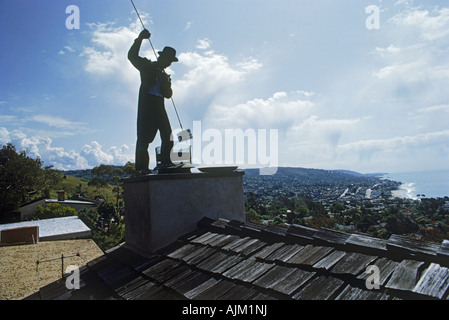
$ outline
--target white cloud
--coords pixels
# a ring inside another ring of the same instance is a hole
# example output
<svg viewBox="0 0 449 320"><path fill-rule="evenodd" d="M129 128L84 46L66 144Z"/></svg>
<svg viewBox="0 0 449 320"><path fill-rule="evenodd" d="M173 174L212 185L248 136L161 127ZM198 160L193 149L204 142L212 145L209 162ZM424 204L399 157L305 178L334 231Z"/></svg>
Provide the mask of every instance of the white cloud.
<svg viewBox="0 0 449 320"><path fill-rule="evenodd" d="M64 46L64 47L67 51L72 53L76 52L76 50L69 46Z"/></svg>
<svg viewBox="0 0 449 320"><path fill-rule="evenodd" d="M185 31L190 29L192 26L194 22L192 21L188 21L186 24L186 25L184 29Z"/></svg>
<svg viewBox="0 0 449 320"><path fill-rule="evenodd" d="M195 46L199 49L205 50L206 49L210 48L211 45L211 41L209 39L205 38L206 39L201 39L197 41L197 46Z"/></svg>
<svg viewBox="0 0 449 320"><path fill-rule="evenodd" d="M397 15L390 20L397 25L403 27L412 28L418 31L421 38L427 41L432 41L445 38L449 35L449 8L443 8L439 9L436 7L431 12L427 10L421 10L418 8L413 8ZM410 30L408 31L412 32L415 30Z"/></svg>
<svg viewBox="0 0 449 320"><path fill-rule="evenodd" d="M403 171L413 171L419 168L423 169L433 169L444 168L449 160L449 147L447 143L449 139L449 130L443 131L431 132L409 136L401 136L385 139L378 139L362 140L341 145L337 149L338 156L346 158L348 154L353 154L353 160L359 160L359 164L367 168L377 166L378 169L384 166L390 168L395 168L396 172Z"/></svg>
<svg viewBox="0 0 449 320"><path fill-rule="evenodd" d="M416 111L423 113L431 113L440 111L445 112L449 112L449 105L434 105L436 106L432 106L419 109Z"/></svg>
<svg viewBox="0 0 449 320"><path fill-rule="evenodd" d="M362 120L358 119L321 119L317 116L311 116L301 123L292 127L289 131L289 136L292 141L298 140L303 141L311 141L315 144L325 144L333 148L339 145L341 138L345 135L351 135L357 132L356 131L355 127Z"/></svg>
<svg viewBox="0 0 449 320"><path fill-rule="evenodd" d="M401 48L399 48L393 45L391 45L386 48L384 48L376 47L376 52L378 53L383 57L384 57L389 54L395 54L400 52L401 50Z"/></svg>
<svg viewBox="0 0 449 320"><path fill-rule="evenodd" d="M125 95L129 95L132 89L134 93L137 91L139 82L139 75L137 70L127 61L127 54L132 42L137 36L141 30L141 26L136 21L128 27L114 27L114 23L104 23L88 24L92 30L92 46L86 47L80 55L86 59L85 71L90 74L96 77L105 78L123 86L123 91ZM144 43L141 48L146 48L142 54L149 56L151 53Z"/></svg>
<svg viewBox="0 0 449 320"><path fill-rule="evenodd" d="M16 121L17 119L17 117L13 115L0 115L0 122L4 123Z"/></svg>
<svg viewBox="0 0 449 320"><path fill-rule="evenodd" d="M129 161L134 162L134 150L132 150L126 145L121 145L123 146L119 147L114 146L108 149L108 153L113 156L113 161L112 163L116 165L122 165L126 164Z"/></svg>
<svg viewBox="0 0 449 320"><path fill-rule="evenodd" d="M242 103L234 105L215 104L211 106L206 117L206 122L216 128L283 128L288 127L303 120L309 116L314 106L313 102L309 100L304 100L296 93L277 92L271 97L267 99L262 99L258 98Z"/></svg>
<svg viewBox="0 0 449 320"><path fill-rule="evenodd" d="M67 120L61 117L48 115L35 115L30 118L30 120L42 123L47 125L51 127L62 128L68 129L66 128L78 129L81 127L85 127L86 123Z"/></svg>
<svg viewBox="0 0 449 320"><path fill-rule="evenodd" d="M64 49L67 51L61 50L57 53L60 55L65 55L66 53L66 51L71 53L75 53L76 51L76 50L69 46L64 46Z"/></svg>
<svg viewBox="0 0 449 320"><path fill-rule="evenodd" d="M209 51L203 54L196 52L184 52L179 54L179 63L183 65L187 70L181 79L175 81L173 84L176 99L184 103L188 103L193 106L198 106L207 107L213 101L225 98L229 101L240 94L244 90L239 87L249 74L261 68L261 64L256 59L252 59L237 63L236 66L232 66L227 56Z"/></svg>
<svg viewBox="0 0 449 320"><path fill-rule="evenodd" d="M113 146L106 151L101 150L104 148L96 141L92 141L91 143L83 146L80 155L84 157L91 166L95 166L100 164L104 164L123 165L130 161L134 161L134 155L130 153L130 148L124 144L120 147Z"/></svg>
<svg viewBox="0 0 449 320"><path fill-rule="evenodd" d="M90 163L99 163L108 164L112 163L113 159L113 156L109 154L102 151L102 147L98 142L94 141L92 141L90 145L85 144L82 148L81 155Z"/></svg>
<svg viewBox="0 0 449 320"><path fill-rule="evenodd" d="M29 137L22 132L15 130L9 136L9 142L16 146L17 150L25 150L30 157L43 159L45 166L50 165L54 166L57 169L84 169L88 168L88 164L86 160L73 150L65 151L63 147L54 147L52 138L46 137L37 136Z"/></svg>
<svg viewBox="0 0 449 320"><path fill-rule="evenodd" d="M60 170L81 169L86 169L103 164L124 165L128 161L133 161L134 157L129 151L129 147L125 145L118 147L113 146L109 148L107 152L103 151L101 146L98 142L94 141L83 146L80 152L73 150L67 150L63 147L58 147L53 145L53 141L50 137L38 136L28 136L20 130L14 130L10 132L5 127L0 127L0 144L12 143L19 150L25 150L30 157L43 159L45 166L51 165Z"/></svg>
<svg viewBox="0 0 449 320"><path fill-rule="evenodd" d="M10 142L10 137L9 132L6 128L2 127L0 127L0 145L4 145Z"/></svg>

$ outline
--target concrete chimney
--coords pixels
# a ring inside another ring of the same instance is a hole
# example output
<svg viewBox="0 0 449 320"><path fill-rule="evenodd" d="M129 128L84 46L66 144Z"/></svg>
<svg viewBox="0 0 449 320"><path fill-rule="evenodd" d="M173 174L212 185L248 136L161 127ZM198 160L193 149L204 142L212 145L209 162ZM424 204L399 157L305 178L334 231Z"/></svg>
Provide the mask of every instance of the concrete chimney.
<svg viewBox="0 0 449 320"><path fill-rule="evenodd" d="M141 253L153 253L174 242L180 237L197 229L197 224L202 218L206 217L216 220L221 219L245 221L245 214L243 188L243 172L238 171L224 174L206 173L172 174L152 175L124 179L125 222L126 228L126 245Z"/></svg>

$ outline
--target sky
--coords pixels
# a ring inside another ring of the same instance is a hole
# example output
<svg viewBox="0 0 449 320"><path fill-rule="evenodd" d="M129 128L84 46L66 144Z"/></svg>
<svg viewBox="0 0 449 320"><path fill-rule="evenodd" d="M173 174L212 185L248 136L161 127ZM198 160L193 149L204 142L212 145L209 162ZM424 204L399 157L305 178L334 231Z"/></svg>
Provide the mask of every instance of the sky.
<svg viewBox="0 0 449 320"><path fill-rule="evenodd" d="M256 133L258 148L247 142L245 152L257 152L263 142L278 166L351 170L364 173L417 171L449 169L449 6L446 1L426 0L314 0L134 0L145 25L152 34L151 40L157 52L165 46L175 47L179 60L166 71L171 74L175 103L184 128L202 128L194 132L194 165L207 165L207 155L227 157L213 148L219 138L225 146L226 130L235 130ZM102 164L124 165L128 161L134 162L139 73L127 60L127 52L142 28L130 1L80 0L0 0L0 145L11 143L31 156L41 158L46 165L63 170L86 169ZM166 109L174 130L180 127L171 101L166 99ZM140 55L155 60L154 55L148 42L144 42ZM66 9L73 4L79 9L79 28L70 28L77 21L75 12ZM154 150L160 143L159 135L150 146L150 156L154 165ZM252 163L247 166L263 166L262 156ZM276 139L272 143L267 135L276 131Z"/></svg>

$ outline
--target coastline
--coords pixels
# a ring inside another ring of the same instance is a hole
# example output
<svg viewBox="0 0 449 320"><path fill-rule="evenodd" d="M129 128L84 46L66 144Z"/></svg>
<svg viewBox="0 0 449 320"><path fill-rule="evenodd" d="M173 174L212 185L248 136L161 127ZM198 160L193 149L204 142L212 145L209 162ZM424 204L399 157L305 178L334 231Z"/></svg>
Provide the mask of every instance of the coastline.
<svg viewBox="0 0 449 320"><path fill-rule="evenodd" d="M434 170L432 171L404 172L398 173L389 173L384 175L383 178L388 180L400 182L401 184L399 189L392 191L393 197L396 197L416 200L423 197L426 198L443 198L449 195L449 170Z"/></svg>
<svg viewBox="0 0 449 320"><path fill-rule="evenodd" d="M393 198L400 198L416 200L419 199L419 198L415 192L415 183L402 183L399 188L400 189L394 190L393 189L392 194Z"/></svg>

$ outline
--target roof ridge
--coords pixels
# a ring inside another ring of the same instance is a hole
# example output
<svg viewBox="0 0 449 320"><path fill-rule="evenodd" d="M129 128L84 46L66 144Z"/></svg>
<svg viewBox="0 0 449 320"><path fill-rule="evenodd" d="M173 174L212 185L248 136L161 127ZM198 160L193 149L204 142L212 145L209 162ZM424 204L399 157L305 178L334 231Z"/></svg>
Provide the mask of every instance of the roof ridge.
<svg viewBox="0 0 449 320"><path fill-rule="evenodd" d="M348 233L341 231L328 228L323 228L317 229L305 226L294 224L288 226L266 225L223 219L215 220L205 217L197 224L201 228L207 228L213 230L220 230L225 229L229 232L255 236L266 240L305 244L330 245L338 249L349 248L354 251L364 252L402 259L419 259L428 262L436 263L445 266L449 266L449 240L445 240L440 243L412 239L402 235L393 234L387 239L383 239L360 233Z"/></svg>

